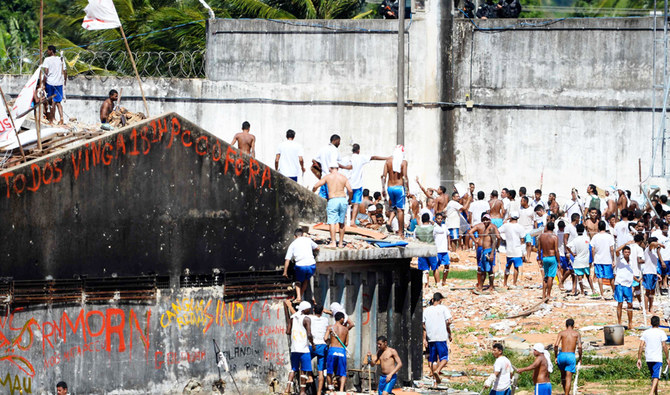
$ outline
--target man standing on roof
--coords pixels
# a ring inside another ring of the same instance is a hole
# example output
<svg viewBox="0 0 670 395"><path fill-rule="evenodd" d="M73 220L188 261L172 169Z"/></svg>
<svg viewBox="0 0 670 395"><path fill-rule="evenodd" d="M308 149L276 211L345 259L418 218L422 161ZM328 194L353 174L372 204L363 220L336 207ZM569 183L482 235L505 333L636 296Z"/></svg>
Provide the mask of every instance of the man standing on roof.
<svg viewBox="0 0 670 395"><path fill-rule="evenodd" d="M287 140L281 143L277 148L275 160L275 169L285 176L297 182L299 175L304 175L305 171L303 156L303 147L298 143L294 141L295 135L295 131L289 129L286 133Z"/></svg>
<svg viewBox="0 0 670 395"><path fill-rule="evenodd" d="M356 219L359 212L359 207L362 202L363 194L363 174L362 176L363 167L374 160L386 160L390 157L373 156L360 154L360 144L353 144L352 150L353 154L351 157L351 171L348 177L353 191L351 226L356 227Z"/></svg>
<svg viewBox="0 0 670 395"><path fill-rule="evenodd" d="M299 284L296 288L296 302L300 302L305 292L310 279L316 271L316 262L314 258L314 251L318 252L319 247L311 238L304 236L303 230L299 228L295 230L294 234L295 240L290 244L285 257L283 276L288 278L287 270L291 260L295 258L295 276L296 280Z"/></svg>
<svg viewBox="0 0 670 395"><path fill-rule="evenodd" d="M250 133L250 122L244 121L242 125L242 132L236 134L230 144L234 146L236 142L241 153L249 155L255 158L255 136Z"/></svg>
<svg viewBox="0 0 670 395"><path fill-rule="evenodd" d="M58 123L60 125L64 124L63 109L61 103L64 97L63 88L66 83L67 73L61 58L57 56L57 51L55 46L49 44L47 51L47 55L42 65L44 76L42 81L45 86L47 98L56 95L47 102L51 110L47 114L47 118L50 124L53 124L55 117L55 109L58 109L60 119Z"/></svg>
<svg viewBox="0 0 670 395"><path fill-rule="evenodd" d="M349 180L343 175L338 172L338 167L330 167L330 173L315 184L313 188L313 192L323 186L327 186L328 199L327 208L327 223L329 226L331 241L329 247L336 247L336 230L339 225L340 238L338 247L344 248L345 220L348 203L351 200L353 192ZM330 164L333 166L337 166L337 164Z"/></svg>
<svg viewBox="0 0 670 395"><path fill-rule="evenodd" d="M408 189L407 166L407 162L404 158L404 147L401 145L397 145L391 158L387 159L382 177L382 189L388 184L388 194L391 207L396 209L398 222L398 235L404 240L404 231L405 225L404 220L405 194Z"/></svg>
<svg viewBox="0 0 670 395"><path fill-rule="evenodd" d="M341 157L338 149L341 141L340 136L334 133L330 138L330 143L319 151L316 157L312 161L311 172L319 179L321 179L329 173L329 169L335 167L340 168ZM328 187L324 184L319 191L319 195L325 199L328 199Z"/></svg>

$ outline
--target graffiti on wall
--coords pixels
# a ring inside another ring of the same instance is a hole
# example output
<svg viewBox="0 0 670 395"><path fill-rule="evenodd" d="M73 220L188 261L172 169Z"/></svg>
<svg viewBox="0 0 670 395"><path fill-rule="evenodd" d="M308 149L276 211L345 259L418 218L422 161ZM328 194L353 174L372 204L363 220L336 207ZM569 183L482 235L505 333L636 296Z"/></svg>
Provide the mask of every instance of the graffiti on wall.
<svg viewBox="0 0 670 395"><path fill-rule="evenodd" d="M89 142L63 157L41 163L32 163L27 172L6 172L0 175L0 182L5 189L6 198L21 195L28 192L35 193L40 189L61 182L64 171L71 172L75 181L82 175L98 167L106 167L125 156L146 156L159 149L170 150L176 145L180 145L193 151L196 155L209 158L213 163L223 166L224 175L234 174L237 178L243 178L244 169L248 167L248 177L242 180L255 188L272 188L272 174L271 169L250 156L242 154L231 146L214 137L203 134L196 137L191 130L182 127L179 118L173 116L153 120L143 126L137 126L129 132L117 133L115 137ZM228 145L224 153L223 145Z"/></svg>

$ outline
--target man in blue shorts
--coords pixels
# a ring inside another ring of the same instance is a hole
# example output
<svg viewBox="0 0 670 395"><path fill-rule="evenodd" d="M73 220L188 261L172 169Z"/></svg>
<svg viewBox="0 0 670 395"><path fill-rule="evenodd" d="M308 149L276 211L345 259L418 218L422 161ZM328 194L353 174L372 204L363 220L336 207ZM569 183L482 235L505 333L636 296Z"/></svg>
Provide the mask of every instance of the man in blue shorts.
<svg viewBox="0 0 670 395"><path fill-rule="evenodd" d="M311 357L317 359L317 370L318 376L317 395L321 395L324 381L324 371L326 371L326 358L328 351L328 346L325 341L325 337L329 322L329 319L323 315L323 305L317 304L314 308L314 314L310 316L311 331L314 343L310 348L311 353Z"/></svg>
<svg viewBox="0 0 670 395"><path fill-rule="evenodd" d="M328 378L328 388L330 392L334 391L334 376L339 378L339 392L344 391L347 377L347 360L346 347L348 344L348 334L349 330L345 323L345 317L343 312L337 312L334 317L336 323L328 328L324 339L325 339L329 346L326 362Z"/></svg>
<svg viewBox="0 0 670 395"><path fill-rule="evenodd" d="M300 284L296 288L296 302L300 302L304 294L309 283L309 279L312 277L316 270L316 263L313 252L318 251L318 246L310 237L305 237L302 229L298 228L294 233L295 240L290 244L285 257L283 276L288 277L287 271L291 260L295 259L295 279Z"/></svg>
<svg viewBox="0 0 670 395"><path fill-rule="evenodd" d="M592 236L590 244L592 248L594 268L595 268L595 274L598 281L601 296L604 296L603 279L607 279L610 280L614 278L613 267L615 264L615 254L614 250L615 242L613 236L606 232L606 223L602 220L598 222L598 233ZM613 291L614 291L614 283L609 281Z"/></svg>
<svg viewBox="0 0 670 395"><path fill-rule="evenodd" d="M564 395L569 395L571 387L572 375L576 373L576 365L582 360L582 346L580 333L574 329L574 320L569 318L566 322L566 329L560 332L558 335L553 348L561 374L561 380L564 390ZM577 356L575 353L577 350Z"/></svg>
<svg viewBox="0 0 670 395"><path fill-rule="evenodd" d="M57 56L57 51L55 46L49 45L46 53L47 55L42 64L44 76L44 81L47 98L55 96L47 101L50 109L46 115L50 124L53 124L55 117L55 109L58 109L60 119L58 123L60 125L64 124L63 111L61 103L64 97L63 89L67 77L67 73L62 59Z"/></svg>
<svg viewBox="0 0 670 395"><path fill-rule="evenodd" d="M426 257L418 257L418 269L425 273L425 280L424 287L429 287L429 272L432 270L434 274L435 286L437 286L439 279L439 263L437 257L433 256ZM430 224L430 215L427 213L423 213L421 218L422 224L415 229L415 237L420 241L433 244L434 240L434 226Z"/></svg>
<svg viewBox="0 0 670 395"><path fill-rule="evenodd" d="M549 222L545 227L543 232L538 238L538 262L541 260L544 272L543 285L543 294L542 298L546 300L550 298L552 289L553 281L556 276L557 272L558 263L560 260L558 245L558 238L554 233L555 226L553 222Z"/></svg>
<svg viewBox="0 0 670 395"><path fill-rule="evenodd" d="M510 216L509 221L504 224L499 228L499 232L505 235L506 245L506 253L507 259L504 277L504 286L509 288L507 283L509 275L512 269L514 270L513 281L513 287L517 286L519 272L519 268L523 266L523 254L522 241L525 235L525 230L518 222L518 214L515 213Z"/></svg>
<svg viewBox="0 0 670 395"><path fill-rule="evenodd" d="M287 392L291 393L291 387L296 373L299 374L300 390L300 395L305 395L307 383L312 381L311 376L312 369L310 349L309 346L314 345L309 314L311 309L311 303L302 300L295 310L289 300L284 300L285 307L291 314L290 319L287 325L287 331L290 335L291 342L290 347L290 354L291 370L289 374L287 386ZM306 374L300 374L301 372Z"/></svg>
<svg viewBox="0 0 670 395"><path fill-rule="evenodd" d="M481 230L479 239L480 239L482 251L478 263L478 282L474 293L482 292L485 278L489 277L489 290L492 291L495 289L494 282L494 270L496 258L496 251L499 246L501 241L501 237L497 227L491 223L491 217L487 214L482 214L481 223L470 230Z"/></svg>
<svg viewBox="0 0 670 395"><path fill-rule="evenodd" d="M658 395L658 387L663 361L668 359L667 333L659 328L660 324L660 320L658 316L653 316L651 319L652 328L645 330L642 334L638 352L637 366L640 370L642 366L641 355L644 348L646 362L652 378L651 389L650 394Z"/></svg>
<svg viewBox="0 0 670 395"><path fill-rule="evenodd" d="M534 370L533 379L535 386L534 395L552 395L552 386L550 376L553 370L553 366L549 352L545 350L543 344L538 343L533 346L533 354L535 357L535 361L527 367L518 369L517 373Z"/></svg>
<svg viewBox="0 0 670 395"><path fill-rule="evenodd" d="M327 221L329 228L331 239L329 247L336 247L336 231L339 223L339 232L340 240L337 246L341 248L344 247L345 219L348 202L352 198L353 192L348 179L338 171L338 167L330 167L330 173L317 182L313 188L314 193L320 187L324 185L328 186ZM345 188L348 196L345 193Z"/></svg>
<svg viewBox="0 0 670 395"><path fill-rule="evenodd" d="M423 317L423 343L429 354L428 360L431 373L437 385L442 381L439 375L440 371L445 367L448 361L448 341L452 340L451 328L450 328L452 316L450 310L442 304L443 297L441 293L436 292L431 301L431 305L424 310Z"/></svg>
<svg viewBox="0 0 670 395"><path fill-rule="evenodd" d="M387 339L383 336L379 336L377 339L377 351L376 356L373 357L369 351L367 363L374 366L378 364L381 365L381 375L379 379L378 392L379 395L387 395L391 394L397 380L397 373L403 366L399 356L396 350L388 346Z"/></svg>
<svg viewBox="0 0 670 395"><path fill-rule="evenodd" d="M382 188L388 185L387 191L391 208L395 208L398 222L398 234L401 239L404 239L404 233L405 227L404 216L405 194L408 189L407 166L407 162L404 158L404 147L401 145L397 145L392 156L385 162L382 178Z"/></svg>
<svg viewBox="0 0 670 395"><path fill-rule="evenodd" d="M628 328L633 328L632 324L633 308L633 289L634 273L632 265L638 263L630 261L631 249L627 244L621 250L621 257L617 260L614 297L617 303L617 314L618 324L621 325L622 315L622 306L625 301L627 304Z"/></svg>

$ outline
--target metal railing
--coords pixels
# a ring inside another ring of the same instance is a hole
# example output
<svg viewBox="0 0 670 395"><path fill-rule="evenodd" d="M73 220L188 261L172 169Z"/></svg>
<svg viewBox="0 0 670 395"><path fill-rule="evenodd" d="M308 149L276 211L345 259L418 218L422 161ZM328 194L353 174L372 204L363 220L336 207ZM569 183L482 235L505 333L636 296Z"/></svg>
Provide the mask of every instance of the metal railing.
<svg viewBox="0 0 670 395"><path fill-rule="evenodd" d="M164 52L133 52L140 77L187 78L205 78L205 49L196 51ZM127 52L121 51L104 52L76 49L64 51L64 59L67 65L69 78L100 76L134 76L132 66ZM4 58L0 58L0 74L32 74L39 63L39 54L37 50L20 49L18 54Z"/></svg>

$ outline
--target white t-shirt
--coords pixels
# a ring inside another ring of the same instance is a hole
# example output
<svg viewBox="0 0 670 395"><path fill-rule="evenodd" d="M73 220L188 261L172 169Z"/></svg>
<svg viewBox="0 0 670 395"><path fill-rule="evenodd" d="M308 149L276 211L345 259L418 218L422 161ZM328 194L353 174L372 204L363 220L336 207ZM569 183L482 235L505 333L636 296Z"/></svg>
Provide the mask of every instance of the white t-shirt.
<svg viewBox="0 0 670 395"><path fill-rule="evenodd" d="M452 317L450 310L444 305L439 304L428 306L423 313L423 323L425 324L427 340L430 342L439 342L448 340L448 334L445 321L450 320Z"/></svg>
<svg viewBox="0 0 670 395"><path fill-rule="evenodd" d="M589 267L589 251L590 241L588 237L584 231L584 234L576 238L568 243L568 248L575 254L575 258L573 264L573 268L578 269L583 269Z"/></svg>
<svg viewBox="0 0 670 395"><path fill-rule="evenodd" d="M503 205L503 207L505 211L505 217L503 218L507 219L509 216L510 202L511 202L509 198L506 197L502 199Z"/></svg>
<svg viewBox="0 0 670 395"><path fill-rule="evenodd" d="M566 254L564 242L565 240L564 236L565 234L565 229L562 231L557 228L556 228L554 232L556 235L558 239L558 247L559 255L561 256L565 256Z"/></svg>
<svg viewBox="0 0 670 395"><path fill-rule="evenodd" d="M622 255L617 261L616 266L616 271L615 284L620 285L626 287L631 287L634 279L634 274L632 265L632 259L630 262L626 262Z"/></svg>
<svg viewBox="0 0 670 395"><path fill-rule="evenodd" d="M644 259L644 251L637 243L633 243L629 245L631 253L629 258L632 266L634 275L638 278L641 274L641 266L638 261L638 257Z"/></svg>
<svg viewBox="0 0 670 395"><path fill-rule="evenodd" d="M472 224L473 226L481 223L481 215L486 212L490 210L490 206L487 201L482 200L478 200L471 203L468 210L472 213Z"/></svg>
<svg viewBox="0 0 670 395"><path fill-rule="evenodd" d="M574 201L573 200L569 200L564 206L564 210L566 214L567 219L571 221L572 215L573 214L579 214L580 218L582 217L583 207L583 205L578 200Z"/></svg>
<svg viewBox="0 0 670 395"><path fill-rule="evenodd" d="M46 83L52 86L62 86L64 83L63 68L63 64L59 56L49 56L44 59L43 63L43 67L48 69L48 72L46 76Z"/></svg>
<svg viewBox="0 0 670 395"><path fill-rule="evenodd" d="M315 159L321 164L322 168L322 177L329 173L329 167L339 167L339 162L341 162L340 154L338 148L331 144L321 149Z"/></svg>
<svg viewBox="0 0 670 395"><path fill-rule="evenodd" d="M435 245L436 245L437 253L448 253L449 251L448 230L445 224L440 225L435 225L433 229L433 234Z"/></svg>
<svg viewBox="0 0 670 395"><path fill-rule="evenodd" d="M658 243L662 244L666 247L661 249L661 254L660 258L664 260L665 261L670 261L670 237L666 236L664 236L661 231L661 233L657 236L658 240Z"/></svg>
<svg viewBox="0 0 670 395"><path fill-rule="evenodd" d="M303 324L304 319L306 316L301 313L300 314L296 313L291 317L292 321L291 339L291 343L290 352L309 353L309 347L306 329Z"/></svg>
<svg viewBox="0 0 670 395"><path fill-rule="evenodd" d="M312 251L318 247L317 244L308 237L303 236L297 238L290 244L286 254L285 259L289 260L295 257L295 264L302 267L316 264Z"/></svg>
<svg viewBox="0 0 670 395"><path fill-rule="evenodd" d="M643 274L658 274L658 258L654 250L650 250L649 248L646 248L644 254L644 262L642 270Z"/></svg>
<svg viewBox="0 0 670 395"><path fill-rule="evenodd" d="M523 251L521 239L525 237L526 232L523 226L518 223L506 222L498 229L502 236L504 234L506 242L506 256L510 258L515 258L522 257Z"/></svg>
<svg viewBox="0 0 670 395"><path fill-rule="evenodd" d="M499 373L497 381L497 386L495 383L492 390L497 391L504 391L508 389L511 385L511 377L512 367L511 363L508 358L504 356L499 356L496 360L494 364L494 372Z"/></svg>
<svg viewBox="0 0 670 395"><path fill-rule="evenodd" d="M514 215L519 216L520 216L521 209L520 202L517 200L510 200L508 206L506 214L506 218L508 218Z"/></svg>
<svg viewBox="0 0 670 395"><path fill-rule="evenodd" d="M547 224L547 217L548 217L546 213L541 216L540 216L535 213L534 212L533 217L534 221L536 222L538 227L539 227L543 226Z"/></svg>
<svg viewBox="0 0 670 395"><path fill-rule="evenodd" d="M528 234L533 228L534 210L530 207L527 208L521 208L519 215L518 223L522 225Z"/></svg>
<svg viewBox="0 0 670 395"><path fill-rule="evenodd" d="M613 236L607 233L599 232L593 236L590 244L593 249L593 258L594 264L612 264L612 258L610 248L614 246L614 240Z"/></svg>
<svg viewBox="0 0 670 395"><path fill-rule="evenodd" d="M302 173L299 158L303 156L303 150L302 146L293 140L288 140L281 143L277 148L276 154L280 154L279 163L279 172L287 177L297 177Z"/></svg>
<svg viewBox="0 0 670 395"><path fill-rule="evenodd" d="M577 238L578 237L578 233L575 226L571 223L570 222L566 222L565 231L569 236L568 237L568 243Z"/></svg>
<svg viewBox="0 0 670 395"><path fill-rule="evenodd" d="M371 156L356 154L351 155L351 163L352 167L349 179L352 189L358 189L363 187L362 170L365 165L371 161Z"/></svg>
<svg viewBox="0 0 670 395"><path fill-rule="evenodd" d="M614 227L614 233L616 236L616 244L618 248L633 239L633 237L628 228L629 221L624 220L617 223Z"/></svg>
<svg viewBox="0 0 670 395"><path fill-rule="evenodd" d="M311 331L313 339L315 345L322 344L326 344L324 339L327 328L329 324L329 319L322 314L320 317L314 315L310 315Z"/></svg>
<svg viewBox="0 0 670 395"><path fill-rule="evenodd" d="M652 328L645 330L641 336L641 340L645 342L645 356L646 362L663 362L663 344L667 339L667 334L661 328Z"/></svg>
<svg viewBox="0 0 670 395"><path fill-rule="evenodd" d="M460 210L463 206L459 202L455 200L450 200L446 207L446 224L449 229L456 228L460 228Z"/></svg>
<svg viewBox="0 0 670 395"><path fill-rule="evenodd" d="M533 209L539 205L546 209L547 208L547 204L540 198L539 200L532 199L529 204Z"/></svg>

